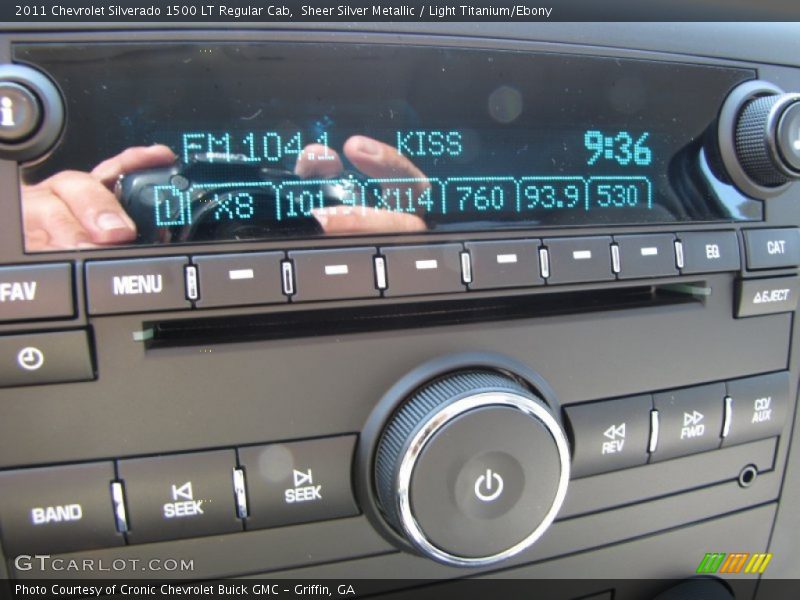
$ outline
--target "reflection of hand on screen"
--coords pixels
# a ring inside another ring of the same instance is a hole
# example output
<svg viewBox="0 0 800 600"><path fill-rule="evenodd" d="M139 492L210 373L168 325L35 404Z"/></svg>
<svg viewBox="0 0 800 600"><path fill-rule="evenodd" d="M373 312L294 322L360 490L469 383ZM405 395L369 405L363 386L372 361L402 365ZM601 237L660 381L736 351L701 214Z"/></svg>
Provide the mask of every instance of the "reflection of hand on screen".
<svg viewBox="0 0 800 600"><path fill-rule="evenodd" d="M362 173L371 178L378 179L420 179L415 182L404 184L391 183L392 189L407 186L418 196L430 187L425 175L412 162L393 147L365 136L352 136L344 143L343 152L347 159ZM367 207L343 212L340 207L314 209L313 214L326 233L410 232L423 231L427 228L424 220L417 215ZM303 179L335 177L344 171L340 157L329 148L316 144L306 146L300 155L294 172ZM310 160L309 157L332 154L332 159L324 161Z"/></svg>
<svg viewBox="0 0 800 600"><path fill-rule="evenodd" d="M26 251L41 251L97 247L132 242L137 237L136 227L120 205L111 190L118 177L131 171L168 165L173 163L177 156L165 145L154 145L149 147L132 147L100 163L89 173L78 171L62 171L37 184L22 186L22 203Z"/></svg>

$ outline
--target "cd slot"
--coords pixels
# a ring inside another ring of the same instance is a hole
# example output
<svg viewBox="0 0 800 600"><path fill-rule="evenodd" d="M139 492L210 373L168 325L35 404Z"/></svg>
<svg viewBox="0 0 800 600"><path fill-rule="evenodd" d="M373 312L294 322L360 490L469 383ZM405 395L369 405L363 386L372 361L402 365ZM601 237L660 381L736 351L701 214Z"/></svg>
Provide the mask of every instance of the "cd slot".
<svg viewBox="0 0 800 600"><path fill-rule="evenodd" d="M477 298L451 302L433 301L399 304L386 304L246 315L153 321L143 323L146 349L337 335L520 319L568 314L662 306L703 301L705 282L696 281L677 284L652 285L495 298Z"/></svg>

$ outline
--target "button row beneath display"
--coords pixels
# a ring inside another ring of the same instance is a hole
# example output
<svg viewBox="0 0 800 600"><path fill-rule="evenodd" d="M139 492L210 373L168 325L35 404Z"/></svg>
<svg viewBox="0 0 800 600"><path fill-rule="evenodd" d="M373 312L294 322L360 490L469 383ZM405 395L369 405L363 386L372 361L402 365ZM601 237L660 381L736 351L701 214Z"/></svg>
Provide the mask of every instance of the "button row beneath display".
<svg viewBox="0 0 800 600"><path fill-rule="evenodd" d="M734 231L701 232L561 238L529 239L404 246L261 252L184 257L86 262L87 295L90 314L105 314L283 303L385 297L397 297L533 286L595 282L740 270L738 240Z"/></svg>
<svg viewBox="0 0 800 600"><path fill-rule="evenodd" d="M663 392L568 406L563 409L570 427L573 448L572 461L572 477L577 478L637 466L777 436L782 432L789 404L789 373L782 372Z"/></svg>
<svg viewBox="0 0 800 600"><path fill-rule="evenodd" d="M356 439L355 434L328 438L231 449L118 460L115 469L112 462L93 463L0 472L0 527L6 552L10 556L22 553L57 553L237 532L359 515L351 489L351 468Z"/></svg>

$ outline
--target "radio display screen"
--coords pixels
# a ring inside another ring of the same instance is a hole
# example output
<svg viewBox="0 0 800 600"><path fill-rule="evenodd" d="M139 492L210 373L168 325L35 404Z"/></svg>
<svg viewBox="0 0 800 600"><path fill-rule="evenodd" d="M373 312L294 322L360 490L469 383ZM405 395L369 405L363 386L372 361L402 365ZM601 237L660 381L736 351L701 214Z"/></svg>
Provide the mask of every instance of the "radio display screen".
<svg viewBox="0 0 800 600"><path fill-rule="evenodd" d="M382 45L277 43L17 44L14 59L45 71L63 91L68 119L61 140L45 160L20 168L26 251L231 240L265 240L329 236L726 221L762 219L762 205L739 194L713 176L701 147L730 88L755 75L751 70L676 63L529 52Z"/></svg>

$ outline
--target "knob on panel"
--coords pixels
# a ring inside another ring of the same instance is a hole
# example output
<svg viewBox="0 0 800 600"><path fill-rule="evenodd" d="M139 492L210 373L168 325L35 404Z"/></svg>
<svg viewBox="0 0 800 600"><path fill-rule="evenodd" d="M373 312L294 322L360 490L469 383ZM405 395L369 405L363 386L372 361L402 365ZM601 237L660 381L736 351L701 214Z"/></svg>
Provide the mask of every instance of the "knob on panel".
<svg viewBox="0 0 800 600"><path fill-rule="evenodd" d="M392 528L420 552L445 564L472 566L490 564L514 555L534 543L553 521L564 499L569 476L569 451L565 435L545 402L512 377L492 370L471 369L448 374L422 386L402 403L386 424L377 446L374 483L381 512Z"/></svg>
<svg viewBox="0 0 800 600"><path fill-rule="evenodd" d="M800 94L788 93L769 83L757 80L744 83L733 90L723 104L718 123L718 149L726 172L736 187L750 197L765 199L781 194L792 181L800 179Z"/></svg>

